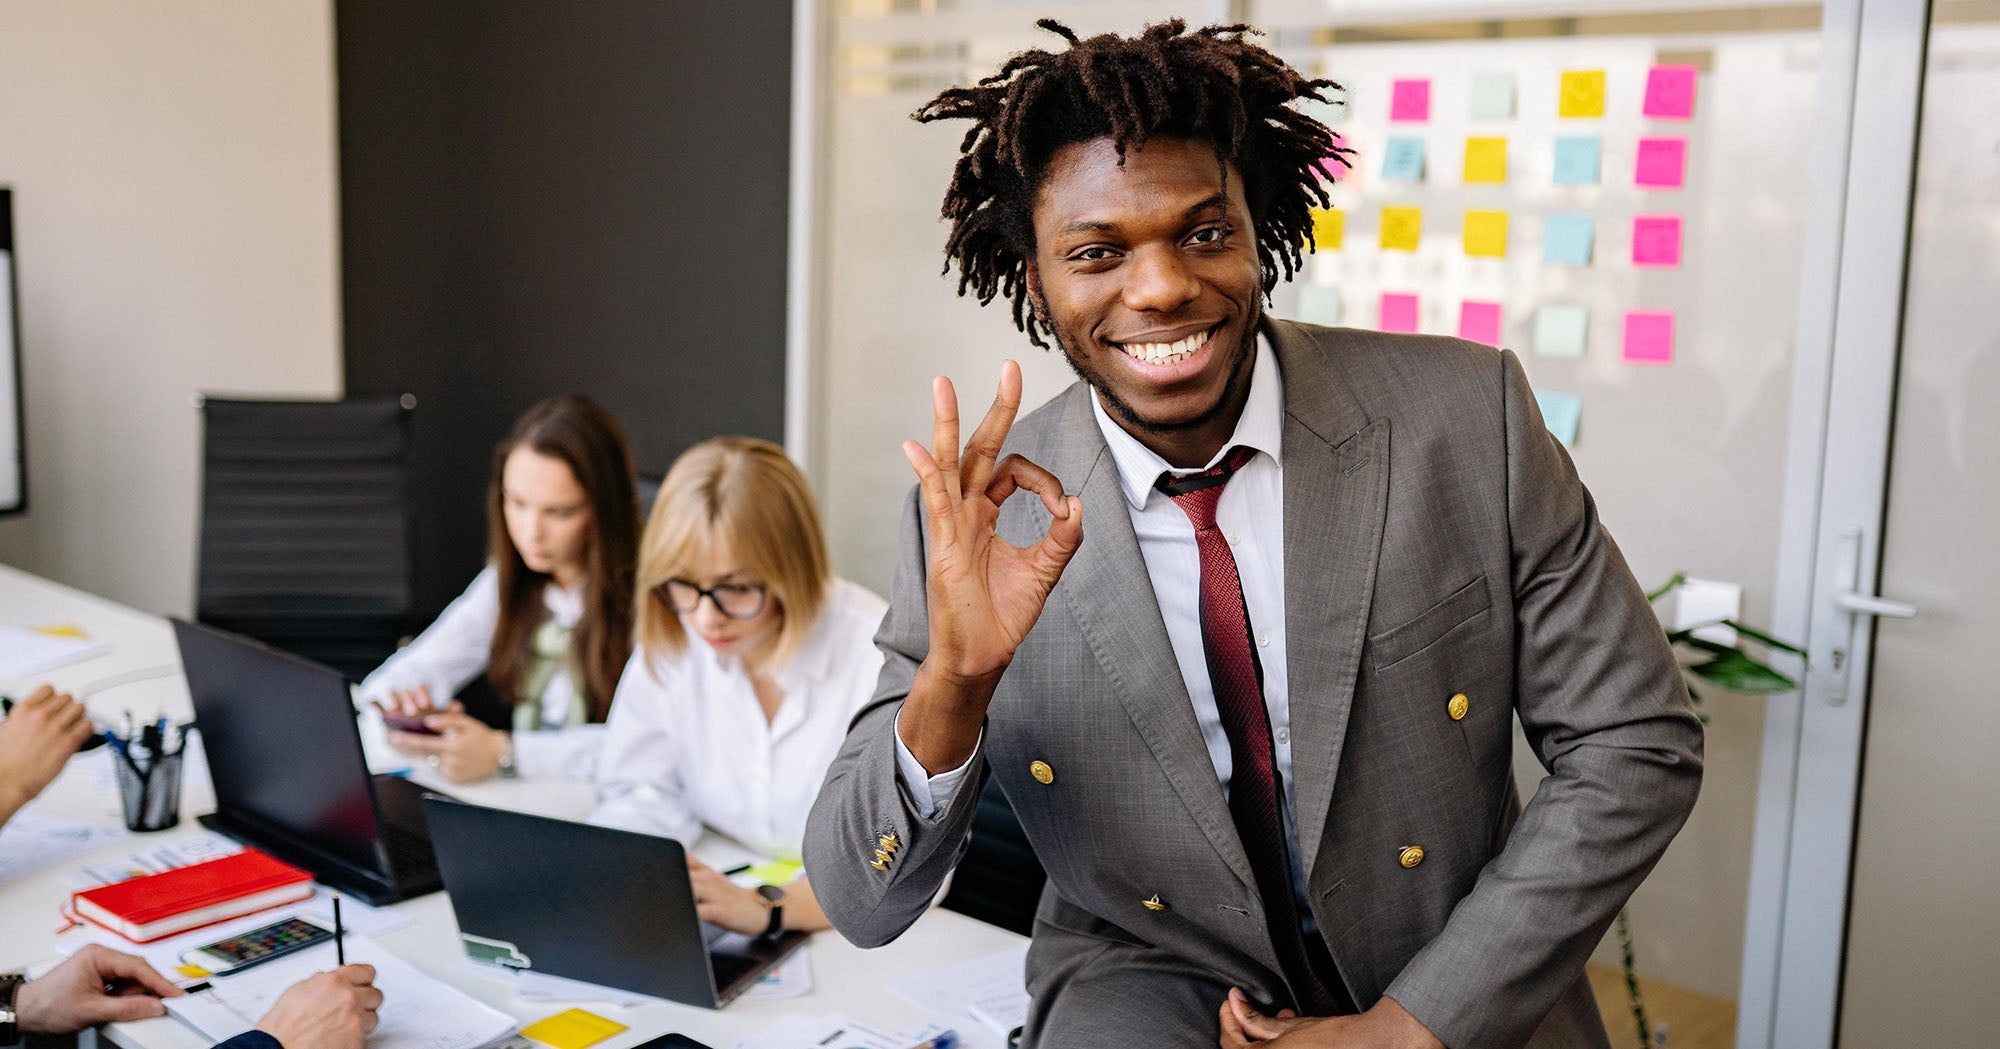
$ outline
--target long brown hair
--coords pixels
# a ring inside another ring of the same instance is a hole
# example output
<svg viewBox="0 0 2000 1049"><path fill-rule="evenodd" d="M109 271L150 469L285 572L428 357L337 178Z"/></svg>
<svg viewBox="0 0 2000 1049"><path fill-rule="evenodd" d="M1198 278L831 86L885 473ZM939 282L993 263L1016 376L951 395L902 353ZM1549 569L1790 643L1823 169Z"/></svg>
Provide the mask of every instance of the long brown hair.
<svg viewBox="0 0 2000 1049"><path fill-rule="evenodd" d="M487 501L490 562L497 568L501 611L491 644L487 674L494 687L511 703L522 702L517 692L533 656L533 637L545 616L542 594L552 577L529 569L509 536L504 513L503 473L510 453L522 447L565 463L588 498L593 520L587 549L583 611L570 645L591 722L603 722L632 647L633 601L639 516L630 449L624 428L610 412L585 396L565 395L546 399L527 409L495 451Z"/></svg>

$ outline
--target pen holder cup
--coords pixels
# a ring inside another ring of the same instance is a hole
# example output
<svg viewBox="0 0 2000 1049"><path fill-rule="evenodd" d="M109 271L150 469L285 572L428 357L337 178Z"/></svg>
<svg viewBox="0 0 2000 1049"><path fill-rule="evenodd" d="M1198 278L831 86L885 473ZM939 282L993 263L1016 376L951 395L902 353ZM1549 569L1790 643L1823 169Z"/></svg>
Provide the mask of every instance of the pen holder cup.
<svg viewBox="0 0 2000 1049"><path fill-rule="evenodd" d="M135 832L161 831L177 826L180 816L182 754L177 752L160 756L149 765L141 765L119 755L112 756L125 826Z"/></svg>

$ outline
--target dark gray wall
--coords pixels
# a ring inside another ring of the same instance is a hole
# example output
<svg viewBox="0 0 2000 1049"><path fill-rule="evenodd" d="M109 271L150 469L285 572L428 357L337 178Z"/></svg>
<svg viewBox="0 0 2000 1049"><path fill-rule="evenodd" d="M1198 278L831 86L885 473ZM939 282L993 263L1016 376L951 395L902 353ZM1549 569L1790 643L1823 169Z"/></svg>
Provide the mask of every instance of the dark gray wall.
<svg viewBox="0 0 2000 1049"><path fill-rule="evenodd" d="M495 0L337 0L337 24L346 386L350 394L415 392L419 603L435 612L476 573L485 543L482 502L492 448L523 407L553 392L585 392L619 413L632 433L640 471L658 474L689 444L720 432L782 438L791 17L790 0L594 0L584 3Z"/></svg>

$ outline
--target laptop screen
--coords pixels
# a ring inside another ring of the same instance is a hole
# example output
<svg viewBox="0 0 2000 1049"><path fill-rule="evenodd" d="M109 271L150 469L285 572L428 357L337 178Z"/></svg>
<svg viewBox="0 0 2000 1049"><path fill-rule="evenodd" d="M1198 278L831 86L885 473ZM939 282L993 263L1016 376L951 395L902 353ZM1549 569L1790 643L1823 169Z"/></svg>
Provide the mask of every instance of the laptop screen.
<svg viewBox="0 0 2000 1049"><path fill-rule="evenodd" d="M377 852L377 821L369 776L346 683L337 671L226 633L177 620L173 623L219 810L226 819L261 824L364 871L382 872Z"/></svg>

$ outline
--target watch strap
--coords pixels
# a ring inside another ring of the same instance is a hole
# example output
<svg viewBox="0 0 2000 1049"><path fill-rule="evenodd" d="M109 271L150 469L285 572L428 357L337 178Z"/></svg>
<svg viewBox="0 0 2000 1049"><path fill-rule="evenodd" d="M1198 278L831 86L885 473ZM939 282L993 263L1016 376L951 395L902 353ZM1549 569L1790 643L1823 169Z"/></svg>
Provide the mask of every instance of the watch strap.
<svg viewBox="0 0 2000 1049"><path fill-rule="evenodd" d="M0 1045L11 1045L19 1040L17 1000L19 990L27 981L25 975L18 973L0 974Z"/></svg>

